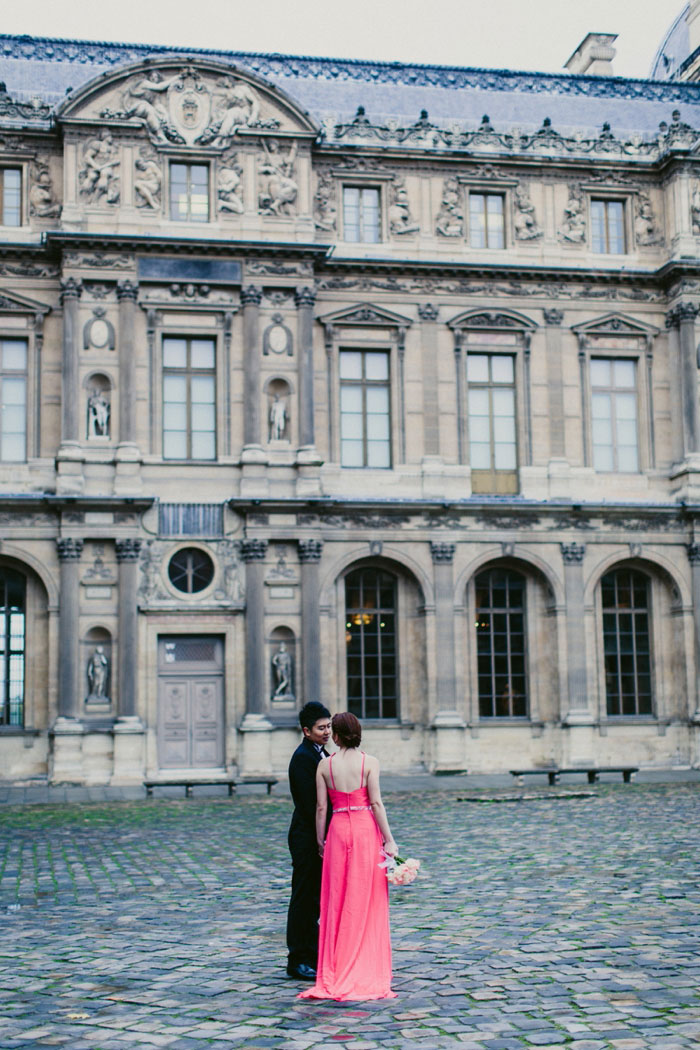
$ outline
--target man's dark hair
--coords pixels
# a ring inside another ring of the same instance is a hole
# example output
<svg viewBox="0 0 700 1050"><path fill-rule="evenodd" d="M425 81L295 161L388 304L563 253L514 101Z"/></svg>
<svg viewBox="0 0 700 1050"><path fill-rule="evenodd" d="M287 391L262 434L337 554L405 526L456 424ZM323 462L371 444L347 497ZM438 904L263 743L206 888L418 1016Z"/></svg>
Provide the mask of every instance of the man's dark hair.
<svg viewBox="0 0 700 1050"><path fill-rule="evenodd" d="M330 712L324 705L316 701L310 701L304 705L299 714L299 720L301 727L311 729L316 722L322 719L330 719Z"/></svg>

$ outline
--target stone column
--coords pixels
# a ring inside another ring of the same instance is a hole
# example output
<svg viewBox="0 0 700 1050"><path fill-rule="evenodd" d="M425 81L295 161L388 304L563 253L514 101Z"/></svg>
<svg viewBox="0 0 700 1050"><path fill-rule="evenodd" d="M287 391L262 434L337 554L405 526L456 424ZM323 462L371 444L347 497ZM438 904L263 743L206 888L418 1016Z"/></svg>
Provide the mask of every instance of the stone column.
<svg viewBox="0 0 700 1050"><path fill-rule="evenodd" d="M437 709L432 725L435 735L435 743L433 761L433 773L445 774L465 771L465 722L456 709L456 679L454 629L453 563L455 543L441 541L430 543L434 572L435 609L435 635L436 699Z"/></svg>
<svg viewBox="0 0 700 1050"><path fill-rule="evenodd" d="M680 383L680 390L682 410L683 450L685 458L700 451L700 409L698 403L698 359L695 336L695 320L699 308L691 302L680 302L669 312L666 319L667 327L677 327L679 331L679 358L678 379Z"/></svg>
<svg viewBox="0 0 700 1050"><path fill-rule="evenodd" d="M138 662L138 605L137 601L138 563L142 541L136 537L116 540L115 545L119 579L118 610L118 672L117 676L119 716L114 725L114 762L111 782L115 784L139 783L143 780L145 769L145 728L137 712Z"/></svg>
<svg viewBox="0 0 700 1050"><path fill-rule="evenodd" d="M320 609L319 604L319 565L323 548L322 541L315 539L298 540L298 552L301 565L302 658L302 699L304 703L313 700L320 700L321 686Z"/></svg>
<svg viewBox="0 0 700 1050"><path fill-rule="evenodd" d="M426 457L438 457L440 453L440 427L437 358L437 323L439 308L430 303L417 307L421 323L422 357L423 363L422 379L423 399L424 451Z"/></svg>
<svg viewBox="0 0 700 1050"><path fill-rule="evenodd" d="M51 768L51 781L58 783L65 782L82 783L84 778L82 764L82 737L85 729L79 718L81 690L80 684L79 649L79 564L83 548L83 539L60 538L56 540L60 569L58 672L58 716L52 729L53 741Z"/></svg>
<svg viewBox="0 0 700 1050"><path fill-rule="evenodd" d="M315 297L315 291L308 287L300 287L295 293L298 321L298 368L299 390L299 442L302 449L315 448L314 393L313 326Z"/></svg>
<svg viewBox="0 0 700 1050"><path fill-rule="evenodd" d="M84 488L83 464L84 455L80 446L80 404L78 374L79 370L79 300L83 290L81 281L71 277L61 281L61 291L60 295L63 311L62 356L61 396L61 442L57 457L57 492L63 494L80 494Z"/></svg>
<svg viewBox="0 0 700 1050"><path fill-rule="evenodd" d="M550 447L549 458L560 461L566 459L565 436L565 415L562 361L562 330L563 312L558 309L544 309L543 313L546 326L545 335L546 341L548 396L549 428Z"/></svg>
<svg viewBox="0 0 700 1050"><path fill-rule="evenodd" d="M116 293L119 304L119 334L118 338L119 360L119 441L120 445L127 443L132 444L136 443L136 375L135 320L137 307L138 285L130 280L124 280L117 283Z"/></svg>
<svg viewBox="0 0 700 1050"><path fill-rule="evenodd" d="M246 652L245 678L246 694L246 712L240 727L243 737L240 763L241 772L250 775L257 773L270 773L272 766L272 760L269 735L273 727L267 716L266 673L267 651L264 626L264 563L268 545L266 540L254 539L244 539L241 544L241 559L246 566L245 648Z"/></svg>
<svg viewBox="0 0 700 1050"><path fill-rule="evenodd" d="M694 699L695 709L692 719L696 724L700 724L700 543L690 543L687 548L691 569L694 630L695 683L695 695Z"/></svg>
<svg viewBox="0 0 700 1050"><path fill-rule="evenodd" d="M584 621L584 591L583 562L586 545L574 543L562 543L560 547L564 564L566 611L566 620L568 703L566 718L568 724L579 722L590 723L592 714L589 708Z"/></svg>
<svg viewBox="0 0 700 1050"><path fill-rule="evenodd" d="M261 449L260 390L260 366L259 309L262 297L262 290L254 286L248 286L241 291L241 299L243 318L244 366L244 449Z"/></svg>

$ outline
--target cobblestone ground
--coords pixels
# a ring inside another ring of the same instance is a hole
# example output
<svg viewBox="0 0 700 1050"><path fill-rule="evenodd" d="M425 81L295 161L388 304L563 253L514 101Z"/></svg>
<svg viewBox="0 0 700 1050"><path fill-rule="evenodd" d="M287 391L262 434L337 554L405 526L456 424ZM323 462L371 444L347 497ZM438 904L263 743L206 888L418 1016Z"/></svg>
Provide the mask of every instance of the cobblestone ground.
<svg viewBox="0 0 700 1050"><path fill-rule="evenodd" d="M610 1050L697 1050L700 1040L700 785L600 785L591 796L556 798L557 788L521 801L486 801L497 796L453 793L388 795L391 821L400 844L424 861L425 875L410 887L391 889L396 1000L364 1004L298 1002L294 994L303 987L285 977L284 930L289 879L286 833L290 812L289 798L252 795L233 798L4 807L0 811L0 1049L58 1047L83 1050L165 1047L179 1050L278 1048L282 1050L345 1046L354 1050L458 1047L462 1050Z"/></svg>

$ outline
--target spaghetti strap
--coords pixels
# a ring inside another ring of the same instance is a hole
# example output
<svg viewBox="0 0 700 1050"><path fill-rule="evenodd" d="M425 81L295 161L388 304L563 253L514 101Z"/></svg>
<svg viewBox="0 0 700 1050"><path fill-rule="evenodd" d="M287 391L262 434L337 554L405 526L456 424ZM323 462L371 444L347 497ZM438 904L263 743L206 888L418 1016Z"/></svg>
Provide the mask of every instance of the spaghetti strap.
<svg viewBox="0 0 700 1050"><path fill-rule="evenodd" d="M361 773L361 781L360 788L364 787L364 773L365 753L361 752L362 756Z"/></svg>
<svg viewBox="0 0 700 1050"><path fill-rule="evenodd" d="M332 786L335 791L335 785L332 770L332 761L333 755L329 755L329 772Z"/></svg>

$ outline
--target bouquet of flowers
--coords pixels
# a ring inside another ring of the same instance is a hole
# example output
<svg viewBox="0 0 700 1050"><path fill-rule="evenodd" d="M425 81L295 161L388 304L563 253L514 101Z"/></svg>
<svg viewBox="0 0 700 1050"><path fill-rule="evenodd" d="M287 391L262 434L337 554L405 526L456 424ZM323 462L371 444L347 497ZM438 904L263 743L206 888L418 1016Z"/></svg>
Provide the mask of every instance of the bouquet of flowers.
<svg viewBox="0 0 700 1050"><path fill-rule="evenodd" d="M415 879L421 866L420 861L414 858L410 858L404 859L398 856L392 857L387 854L382 850L384 860L378 865L386 870L387 879L390 885L406 885L412 883Z"/></svg>

